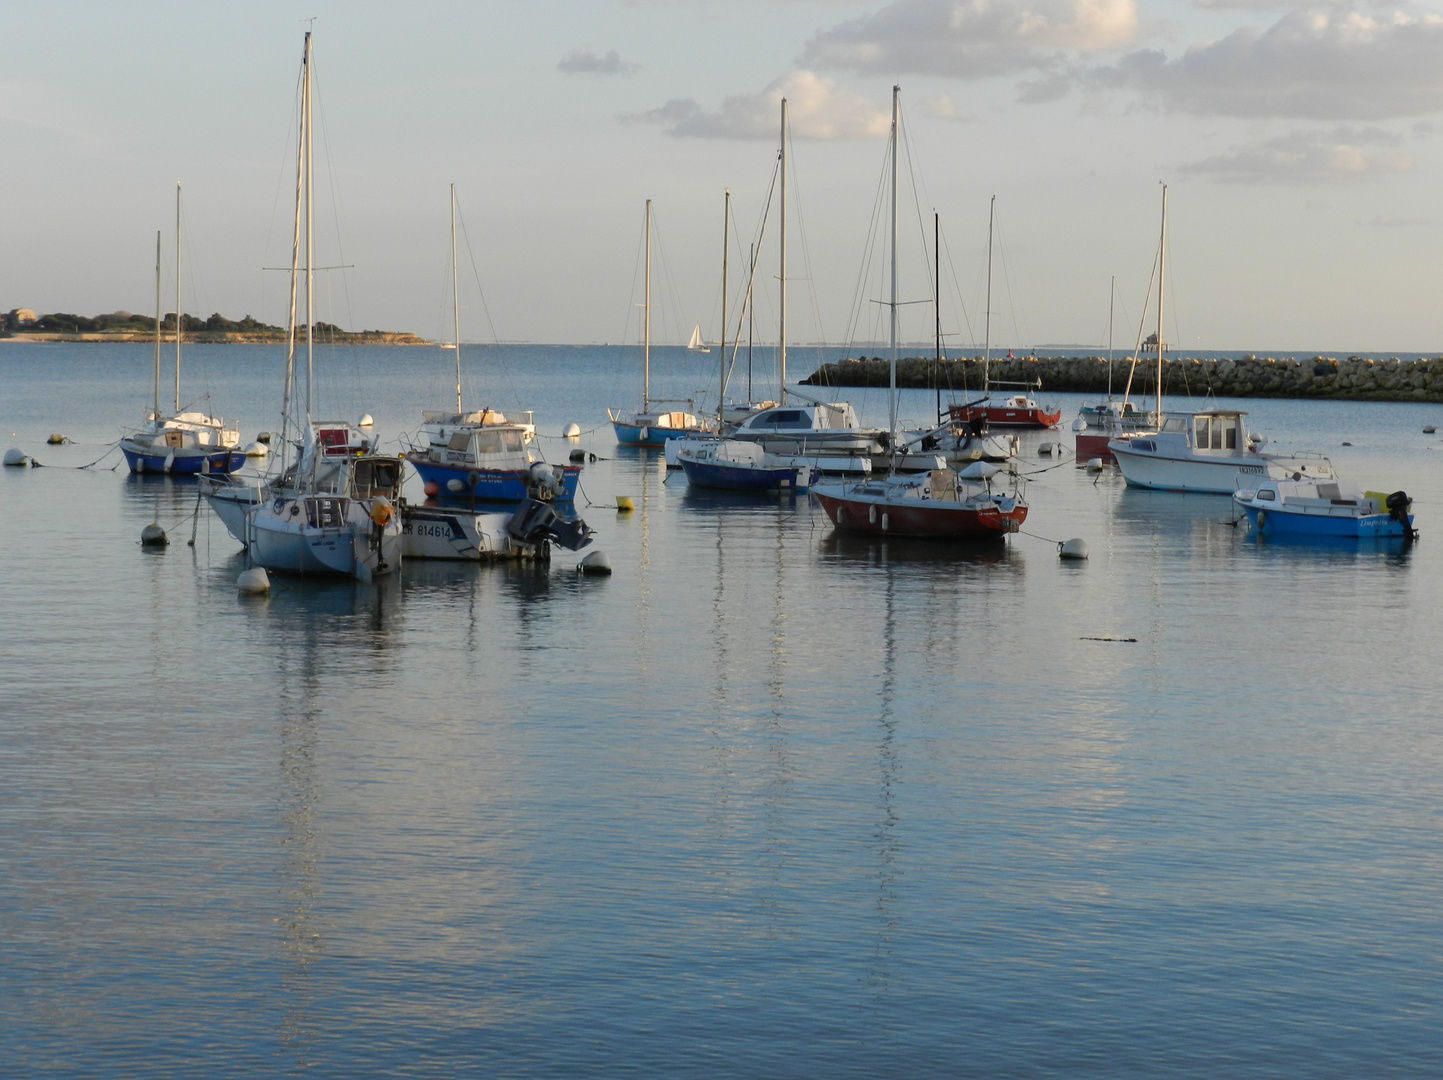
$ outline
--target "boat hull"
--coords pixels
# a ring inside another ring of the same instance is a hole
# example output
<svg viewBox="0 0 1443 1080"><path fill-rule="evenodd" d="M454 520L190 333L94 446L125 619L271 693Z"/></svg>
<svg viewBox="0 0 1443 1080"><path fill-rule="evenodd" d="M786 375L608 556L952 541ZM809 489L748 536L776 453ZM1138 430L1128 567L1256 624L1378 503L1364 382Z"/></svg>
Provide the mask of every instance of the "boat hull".
<svg viewBox="0 0 1443 1080"><path fill-rule="evenodd" d="M1109 434L1085 432L1078 432L1075 436L1075 457L1080 464L1095 459L1107 463L1112 463L1116 460L1109 446L1114 436Z"/></svg>
<svg viewBox="0 0 1443 1080"><path fill-rule="evenodd" d="M428 493L442 497L467 498L491 502L516 503L528 498L531 479L528 469L491 469L446 465L407 457L428 488ZM580 466L570 465L562 468L559 478L563 492L555 497L560 500L569 501L574 499L579 481ZM453 488L452 481L460 482L459 491ZM430 485L435 485L434 493L430 489Z"/></svg>
<svg viewBox="0 0 1443 1080"><path fill-rule="evenodd" d="M120 447L131 472L139 474L194 475L203 473L228 474L240 470L246 464L246 454L240 450L206 450L183 448L169 449L163 454L132 448L122 441Z"/></svg>
<svg viewBox="0 0 1443 1080"><path fill-rule="evenodd" d="M377 526L368 520L347 520L336 526L310 526L304 512L292 514L290 509L301 504L299 500L279 498L256 508L250 516L248 530L250 556L253 562L269 571L286 573L348 576L366 580L399 567L402 555L400 519L393 516L386 526ZM351 501L352 510L360 510L359 502Z"/></svg>
<svg viewBox="0 0 1443 1080"><path fill-rule="evenodd" d="M1241 486L1253 485L1268 475L1267 462L1259 458L1180 458L1133 450L1127 440L1114 439L1108 445L1128 485L1144 489L1230 495Z"/></svg>
<svg viewBox="0 0 1443 1080"><path fill-rule="evenodd" d="M987 405L977 405L954 408L953 419L963 423L984 419L989 427L1002 427L1044 429L1056 426L1061 418L1061 410L1049 411L1039 407L1018 407Z"/></svg>
<svg viewBox="0 0 1443 1080"><path fill-rule="evenodd" d="M1282 535L1301 537L1367 539L1372 538L1401 538L1412 533L1413 515L1407 515L1407 523L1388 514L1382 513L1348 516L1300 513L1281 508L1255 506L1238 501L1247 517L1249 525L1259 536Z"/></svg>
<svg viewBox="0 0 1443 1080"><path fill-rule="evenodd" d="M402 510L402 552L404 560L425 559L460 561L477 561L488 558L521 556L525 552L509 535L506 528L513 515L509 512L475 514L464 510L429 506L420 507L404 506Z"/></svg>
<svg viewBox="0 0 1443 1080"><path fill-rule="evenodd" d="M661 449L671 440L698 436L700 430L638 426L617 422L613 423L616 439L620 445L642 448Z"/></svg>
<svg viewBox="0 0 1443 1080"><path fill-rule="evenodd" d="M979 508L928 500L883 501L852 497L841 497L818 491L813 493L836 528L846 532L871 535L958 541L996 541L1019 529L1027 515L1027 507L1019 501L1006 510L995 505Z"/></svg>

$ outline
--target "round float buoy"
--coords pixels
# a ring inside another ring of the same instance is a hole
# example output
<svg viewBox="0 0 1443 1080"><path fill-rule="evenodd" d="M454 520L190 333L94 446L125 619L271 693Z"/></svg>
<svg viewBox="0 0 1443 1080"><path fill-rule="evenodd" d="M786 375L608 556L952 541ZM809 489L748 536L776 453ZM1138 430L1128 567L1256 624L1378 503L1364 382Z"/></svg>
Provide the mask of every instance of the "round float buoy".
<svg viewBox="0 0 1443 1080"><path fill-rule="evenodd" d="M51 433L47 439L47 445L61 445L67 442L68 440L64 435L57 433Z"/></svg>
<svg viewBox="0 0 1443 1080"><path fill-rule="evenodd" d="M563 436L569 439L577 438L581 435L581 430L578 424L573 422L567 425L563 431Z"/></svg>
<svg viewBox="0 0 1443 1080"><path fill-rule="evenodd" d="M371 499L368 515L374 524L383 528L391 522L394 512L392 504L388 498L382 495L374 495Z"/></svg>
<svg viewBox="0 0 1443 1080"><path fill-rule="evenodd" d="M569 454L569 460L573 463L580 463L586 460L587 451L581 448L573 448Z"/></svg>
<svg viewBox="0 0 1443 1080"><path fill-rule="evenodd" d="M1266 522L1265 511L1259 510L1256 516L1255 529L1260 533L1262 532Z"/></svg>
<svg viewBox="0 0 1443 1080"><path fill-rule="evenodd" d="M1426 434L1432 434L1436 432L1436 427L1431 424L1423 426L1422 432Z"/></svg>
<svg viewBox="0 0 1443 1080"><path fill-rule="evenodd" d="M631 512L634 508L633 500L630 496L618 495L615 498L616 506L619 512Z"/></svg>
<svg viewBox="0 0 1443 1080"><path fill-rule="evenodd" d="M1104 469L1103 461L1099 458L1089 459L1086 465L1087 472L1092 473L1099 473Z"/></svg>
<svg viewBox="0 0 1443 1080"><path fill-rule="evenodd" d="M1054 451L1054 444L1051 442L1044 442L1039 444L1038 449L1039 456L1051 456Z"/></svg>
<svg viewBox="0 0 1443 1080"><path fill-rule="evenodd" d="M577 565L577 569L579 573L591 575L611 575L612 567L608 557L603 551L596 550L589 553L581 559Z"/></svg>
<svg viewBox="0 0 1443 1080"><path fill-rule="evenodd" d="M143 528L141 535L141 542L143 546L163 546L168 544L168 537L164 530L157 524L152 523Z"/></svg>
<svg viewBox="0 0 1443 1080"><path fill-rule="evenodd" d="M363 414L359 420L357 426L363 428L371 428L373 425L373 417L369 414Z"/></svg>
<svg viewBox="0 0 1443 1080"><path fill-rule="evenodd" d="M236 583L239 592L244 595L262 595L268 593L271 586L269 578L265 569L261 567L253 567L242 572L238 577Z"/></svg>
<svg viewBox="0 0 1443 1080"><path fill-rule="evenodd" d="M258 441L254 441L246 446L244 450L245 457L254 458L266 457L269 452L267 445Z"/></svg>
<svg viewBox="0 0 1443 1080"><path fill-rule="evenodd" d="M22 467L30 465L30 458L17 448L13 447L6 450L3 460L4 466L18 467Z"/></svg>
<svg viewBox="0 0 1443 1080"><path fill-rule="evenodd" d="M433 480L427 480L423 485L423 491L428 496L433 497L439 494L440 488L439 484Z"/></svg>
<svg viewBox="0 0 1443 1080"><path fill-rule="evenodd" d="M1059 557L1068 560L1084 560L1088 558L1089 552L1085 541L1079 538L1073 538L1059 544Z"/></svg>
<svg viewBox="0 0 1443 1080"><path fill-rule="evenodd" d="M257 434L256 441L260 443L268 446L272 440L272 433L268 431L264 431Z"/></svg>
<svg viewBox="0 0 1443 1080"><path fill-rule="evenodd" d="M458 494L464 491L466 486L462 479L453 477L447 481L446 486L451 493Z"/></svg>

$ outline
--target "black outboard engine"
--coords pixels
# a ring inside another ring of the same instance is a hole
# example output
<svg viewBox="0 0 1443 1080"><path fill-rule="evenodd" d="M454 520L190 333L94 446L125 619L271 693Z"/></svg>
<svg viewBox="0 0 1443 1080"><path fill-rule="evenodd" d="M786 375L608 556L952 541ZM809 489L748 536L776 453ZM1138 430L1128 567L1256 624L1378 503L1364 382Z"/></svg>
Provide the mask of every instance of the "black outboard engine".
<svg viewBox="0 0 1443 1080"><path fill-rule="evenodd" d="M580 519L560 519L551 504L529 497L519 504L507 526L508 533L519 542L535 546L543 556L551 542L567 550L579 550L592 542L595 532Z"/></svg>
<svg viewBox="0 0 1443 1080"><path fill-rule="evenodd" d="M1401 523L1405 542L1410 543L1417 538L1417 531L1410 526L1408 519L1408 511L1412 501L1402 490L1391 493L1387 496L1384 504L1389 513L1390 519Z"/></svg>

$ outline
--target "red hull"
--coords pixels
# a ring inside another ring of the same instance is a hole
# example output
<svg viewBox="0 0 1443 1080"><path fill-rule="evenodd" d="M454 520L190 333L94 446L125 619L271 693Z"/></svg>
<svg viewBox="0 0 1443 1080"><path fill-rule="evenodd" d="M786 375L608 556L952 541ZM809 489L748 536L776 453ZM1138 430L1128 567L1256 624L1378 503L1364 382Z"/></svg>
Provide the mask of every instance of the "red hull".
<svg viewBox="0 0 1443 1080"><path fill-rule="evenodd" d="M817 493L817 497L831 521L839 530L870 535L947 540L977 540L1000 539L1008 533L1017 531L1027 517L1027 507L1019 503L1006 514L994 507L981 510L923 500L908 500L912 505L841 499Z"/></svg>
<svg viewBox="0 0 1443 1080"><path fill-rule="evenodd" d="M1029 408L978 405L951 408L951 420L964 423L983 418L990 427L1052 428L1060 421L1061 411L1048 412L1039 407Z"/></svg>
<svg viewBox="0 0 1443 1080"><path fill-rule="evenodd" d="M1085 432L1078 432L1075 436L1075 448L1076 460L1083 465L1089 460L1098 459L1107 464L1116 461L1107 444L1117 436L1110 434L1101 434Z"/></svg>

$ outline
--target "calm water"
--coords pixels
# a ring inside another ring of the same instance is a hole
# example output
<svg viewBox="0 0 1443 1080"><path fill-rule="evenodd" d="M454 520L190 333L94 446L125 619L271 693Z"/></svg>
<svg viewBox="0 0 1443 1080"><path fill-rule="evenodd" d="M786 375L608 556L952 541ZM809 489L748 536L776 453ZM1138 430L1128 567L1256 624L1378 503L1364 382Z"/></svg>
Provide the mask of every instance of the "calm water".
<svg viewBox="0 0 1443 1080"><path fill-rule="evenodd" d="M1251 401L1252 425L1283 447L1323 449L1365 486L1414 493L1423 540L1416 548L1259 545L1233 527L1227 499L1139 493L1036 455L1057 433L1025 437L1031 532L989 553L838 538L808 503L704 496L594 429L582 488L594 505L633 495L636 513L581 506L617 570L610 579L577 578L567 557L547 567L414 564L375 585L282 580L267 600L237 598L238 546L204 514L190 548L194 486L85 465L142 415L151 391L144 347L0 345L2 433L52 468L0 471L0 1071L7 1075L396 1074L723 1076L1420 1076L1443 1072L1443 741L1435 628L1443 605L1443 440L1420 433L1443 406ZM640 395L634 350L512 348L470 353L469 401L531 408L548 436L572 420L592 429ZM372 414L388 439L447 402L449 353L374 349L324 355L322 413ZM187 397L203 388L249 439L276 424L279 358L267 348L196 347L187 360ZM658 351L659 393L710 386L712 359ZM1091 560L1065 566L1041 537L1087 539ZM171 529L170 548L144 552L138 534L153 519ZM855 391L864 419L885 417L885 397ZM920 420L932 401L919 391L902 408Z"/></svg>

